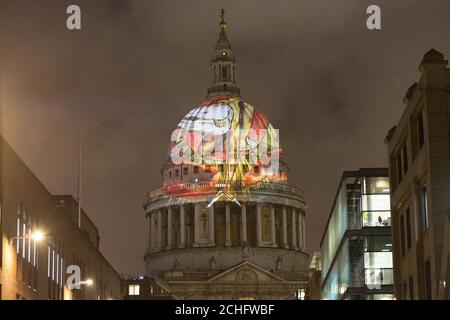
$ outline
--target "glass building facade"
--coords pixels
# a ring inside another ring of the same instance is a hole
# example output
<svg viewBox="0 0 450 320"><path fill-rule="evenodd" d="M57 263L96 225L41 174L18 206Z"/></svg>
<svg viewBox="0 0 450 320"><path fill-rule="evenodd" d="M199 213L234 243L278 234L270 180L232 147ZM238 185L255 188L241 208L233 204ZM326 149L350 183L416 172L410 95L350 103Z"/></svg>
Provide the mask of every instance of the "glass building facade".
<svg viewBox="0 0 450 320"><path fill-rule="evenodd" d="M388 170L384 168L365 168L358 171L348 171L344 172L338 189L321 243L322 273L322 298L331 300L344 299L365 299L369 300L394 299L393 290L393 270L389 184Z"/></svg>

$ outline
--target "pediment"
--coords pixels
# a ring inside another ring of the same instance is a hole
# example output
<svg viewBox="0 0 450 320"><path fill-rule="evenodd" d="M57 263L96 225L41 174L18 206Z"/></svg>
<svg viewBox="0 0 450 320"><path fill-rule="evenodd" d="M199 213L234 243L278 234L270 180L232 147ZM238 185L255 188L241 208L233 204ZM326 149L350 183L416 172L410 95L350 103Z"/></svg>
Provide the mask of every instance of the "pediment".
<svg viewBox="0 0 450 320"><path fill-rule="evenodd" d="M244 261L221 272L208 280L208 282L285 282L286 280L259 266L249 261Z"/></svg>

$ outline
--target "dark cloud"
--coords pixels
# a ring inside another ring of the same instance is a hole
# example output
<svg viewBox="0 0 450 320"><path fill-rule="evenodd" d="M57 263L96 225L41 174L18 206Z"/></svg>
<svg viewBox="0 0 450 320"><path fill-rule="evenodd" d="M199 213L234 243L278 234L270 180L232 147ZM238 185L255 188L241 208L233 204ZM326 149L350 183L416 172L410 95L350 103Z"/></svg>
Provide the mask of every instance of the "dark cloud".
<svg viewBox="0 0 450 320"><path fill-rule="evenodd" d="M2 104L1 117L2 133L43 182L54 193L76 193L78 122L82 122L84 143L83 204L101 231L103 252L121 273L142 272L145 234L143 203L146 192L160 184L159 170L165 157L170 133L184 114L203 100L210 78L208 66L218 33L218 13L222 5L226 7L229 36L239 63L238 78L245 99L262 110L280 131L285 153L291 166L290 182L304 189L309 204L307 240L311 251L317 248L342 170L386 165L385 134L401 115L403 96L408 86L418 78L417 65L424 53L433 46L449 57L450 1L375 1L382 7L382 30L370 32L365 27L365 9L373 1L275 1L271 0L221 1L125 1L121 0L71 1L0 0L0 35L3 67L1 76ZM68 4L78 4L82 7L83 31L70 33L65 27L65 9Z"/></svg>

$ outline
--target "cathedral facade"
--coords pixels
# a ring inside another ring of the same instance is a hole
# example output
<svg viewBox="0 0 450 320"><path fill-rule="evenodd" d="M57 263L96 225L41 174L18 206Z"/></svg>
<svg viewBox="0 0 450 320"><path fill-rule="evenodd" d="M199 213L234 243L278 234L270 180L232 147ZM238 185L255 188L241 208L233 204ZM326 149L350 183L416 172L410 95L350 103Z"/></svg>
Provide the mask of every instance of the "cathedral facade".
<svg viewBox="0 0 450 320"><path fill-rule="evenodd" d="M236 81L236 63L226 31L226 25L222 11L219 36L211 63L212 82L207 91L206 100L188 113L181 121L172 135L167 159L161 171L163 183L161 187L148 193L144 205L148 227L147 250L144 258L147 276L152 277L164 291L176 299L299 299L306 289L308 256L305 250L305 203L302 190L288 184L288 166L283 158L278 132L261 112L241 99L241 93Z"/></svg>

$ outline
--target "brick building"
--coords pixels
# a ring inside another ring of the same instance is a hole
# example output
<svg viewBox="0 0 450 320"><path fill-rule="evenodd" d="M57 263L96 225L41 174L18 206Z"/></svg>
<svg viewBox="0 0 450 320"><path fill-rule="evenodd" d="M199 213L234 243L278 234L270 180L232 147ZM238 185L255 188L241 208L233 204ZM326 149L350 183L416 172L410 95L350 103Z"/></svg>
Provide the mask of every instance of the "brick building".
<svg viewBox="0 0 450 320"><path fill-rule="evenodd" d="M100 237L97 228L83 210L81 218L81 228L78 227L78 204L72 196L53 196L0 135L0 299L10 300L15 299L117 299L121 298L120 276L103 256L99 250ZM70 274L65 271L69 265L79 266L81 273L80 289L69 289L66 282ZM39 229L44 236L40 241L34 236Z"/></svg>

